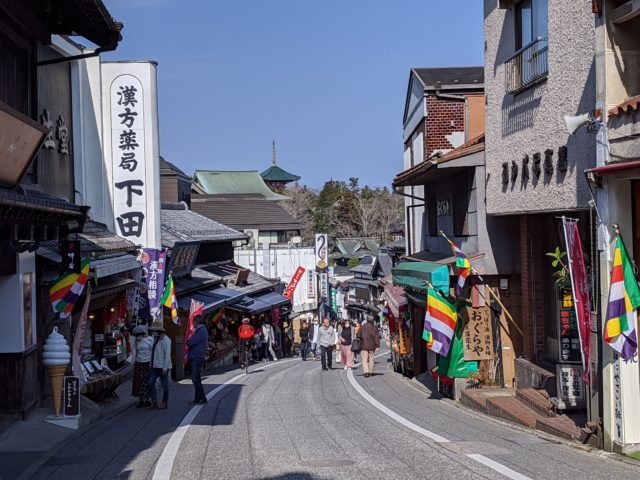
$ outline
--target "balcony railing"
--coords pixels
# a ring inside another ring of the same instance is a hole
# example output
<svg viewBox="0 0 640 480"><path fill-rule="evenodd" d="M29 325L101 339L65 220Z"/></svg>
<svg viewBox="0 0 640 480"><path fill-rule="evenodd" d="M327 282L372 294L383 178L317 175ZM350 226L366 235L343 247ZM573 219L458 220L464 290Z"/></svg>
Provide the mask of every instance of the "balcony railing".
<svg viewBox="0 0 640 480"><path fill-rule="evenodd" d="M546 78L548 74L548 43L546 38L538 38L519 50L505 62L505 80L506 84L505 88L507 93L514 94L524 90Z"/></svg>

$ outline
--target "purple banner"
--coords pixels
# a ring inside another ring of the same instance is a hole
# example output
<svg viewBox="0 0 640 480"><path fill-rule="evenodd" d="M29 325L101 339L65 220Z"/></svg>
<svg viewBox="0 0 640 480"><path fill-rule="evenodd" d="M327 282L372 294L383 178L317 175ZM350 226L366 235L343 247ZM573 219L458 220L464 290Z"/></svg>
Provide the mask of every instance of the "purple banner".
<svg viewBox="0 0 640 480"><path fill-rule="evenodd" d="M142 273L143 289L147 291L141 293L146 299L146 305L143 312L139 312L140 318L153 319L162 319L162 307L159 303L164 290L165 282L166 252L162 250L148 248L144 248L142 256Z"/></svg>

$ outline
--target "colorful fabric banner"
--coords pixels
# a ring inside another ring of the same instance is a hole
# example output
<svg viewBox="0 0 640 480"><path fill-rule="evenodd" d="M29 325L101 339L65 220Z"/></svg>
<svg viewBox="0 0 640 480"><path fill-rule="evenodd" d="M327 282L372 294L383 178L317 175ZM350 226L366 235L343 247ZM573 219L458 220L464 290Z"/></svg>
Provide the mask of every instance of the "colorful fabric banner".
<svg viewBox="0 0 640 480"><path fill-rule="evenodd" d="M167 281L164 289L164 293L161 299L161 304L171 310L171 318L174 324L180 325L180 318L178 314L178 307L172 275L170 274Z"/></svg>
<svg viewBox="0 0 640 480"><path fill-rule="evenodd" d="M466 278L470 275L471 271L471 266L469 261L465 254L455 245L452 241L445 237L445 238L449 243L453 253L456 259L456 263L458 279L455 291L457 296L462 295L462 290L466 282Z"/></svg>
<svg viewBox="0 0 640 480"><path fill-rule="evenodd" d="M457 319L457 313L454 306L450 303L438 292L432 288L428 288L427 305L425 319L424 323L423 338L427 343L427 347L436 353L446 356L449 351L456 327Z"/></svg>
<svg viewBox="0 0 640 480"><path fill-rule="evenodd" d="M78 299L83 292L88 279L90 264L90 259L87 258L82 260L80 273L68 272L54 280L53 284L50 288L50 299L54 312L59 313L60 317L64 318L70 315Z"/></svg>
<svg viewBox="0 0 640 480"><path fill-rule="evenodd" d="M149 315L151 320L162 319L162 305L160 301L162 295L164 284L166 261L166 252L162 250L150 248L144 248L142 256L142 267L144 283L146 287L146 296Z"/></svg>
<svg viewBox="0 0 640 480"><path fill-rule="evenodd" d="M223 330L226 326L225 313L224 308L222 308L218 310L211 316L211 321L219 330Z"/></svg>
<svg viewBox="0 0 640 480"><path fill-rule="evenodd" d="M637 350L637 335L636 331L637 315L637 310L640 306L640 291L633 271L633 267L627 253L622 237L618 234L616 244L605 326L604 339L624 360L632 360Z"/></svg>
<svg viewBox="0 0 640 480"><path fill-rule="evenodd" d="M583 380L585 384L590 384L590 337L591 315L591 306L586 268L584 260L583 249L578 229L577 220L569 219L563 217L563 223L567 248L567 252L574 304L578 326L578 330L580 337L583 371Z"/></svg>
<svg viewBox="0 0 640 480"><path fill-rule="evenodd" d="M72 366L74 375L80 379L80 384L82 385L86 383L86 378L81 364L83 352L83 344L85 340L89 306L91 301L91 287L88 285L86 298L78 321L73 339L72 352Z"/></svg>
<svg viewBox="0 0 640 480"><path fill-rule="evenodd" d="M283 295L288 298L292 299L296 289L305 271L305 267L299 266L293 276L290 282L284 291Z"/></svg>
<svg viewBox="0 0 640 480"><path fill-rule="evenodd" d="M183 357L184 365L188 365L188 341L195 331L193 320L196 315L202 315L204 308L204 303L191 299L191 303L190 310L187 329L184 340L184 348Z"/></svg>

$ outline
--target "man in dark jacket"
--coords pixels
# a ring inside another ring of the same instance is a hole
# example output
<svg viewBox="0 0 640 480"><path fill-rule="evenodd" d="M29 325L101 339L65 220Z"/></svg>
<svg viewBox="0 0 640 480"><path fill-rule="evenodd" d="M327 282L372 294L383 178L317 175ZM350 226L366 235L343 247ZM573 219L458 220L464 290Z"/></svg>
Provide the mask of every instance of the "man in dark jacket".
<svg viewBox="0 0 640 480"><path fill-rule="evenodd" d="M192 405L201 404L206 404L207 400L202 383L201 374L205 361L208 342L208 334L205 326L203 317L200 315L196 315L193 320L195 328L193 335L187 340L188 348L188 359L190 364L192 381L194 386L195 391L194 400L188 403Z"/></svg>
<svg viewBox="0 0 640 480"><path fill-rule="evenodd" d="M374 374L374 353L380 346L380 339L377 326L374 321L372 315L368 315L367 320L362 326L357 335L357 337L361 339L361 348L362 362L364 377L367 378Z"/></svg>

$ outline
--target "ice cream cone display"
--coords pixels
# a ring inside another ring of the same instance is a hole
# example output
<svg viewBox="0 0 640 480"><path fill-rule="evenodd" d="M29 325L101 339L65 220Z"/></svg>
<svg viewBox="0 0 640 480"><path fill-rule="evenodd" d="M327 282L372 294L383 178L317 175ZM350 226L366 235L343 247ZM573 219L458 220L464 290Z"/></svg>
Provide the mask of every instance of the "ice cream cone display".
<svg viewBox="0 0 640 480"><path fill-rule="evenodd" d="M55 412L56 416L60 416L63 380L66 370L71 358L70 350L65 338L58 332L58 328L54 327L52 332L46 339L43 350L43 363L46 367L51 379Z"/></svg>

